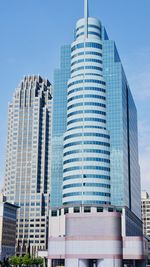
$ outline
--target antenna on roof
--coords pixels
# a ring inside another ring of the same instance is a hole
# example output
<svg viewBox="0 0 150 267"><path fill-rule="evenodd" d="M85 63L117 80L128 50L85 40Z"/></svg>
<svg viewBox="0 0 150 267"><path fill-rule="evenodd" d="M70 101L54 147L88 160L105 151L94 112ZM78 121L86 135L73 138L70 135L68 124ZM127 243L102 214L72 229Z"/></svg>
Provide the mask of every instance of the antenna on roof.
<svg viewBox="0 0 150 267"><path fill-rule="evenodd" d="M87 39L88 35L88 19L89 15L88 4L88 0L84 0L84 12L85 26L85 36Z"/></svg>

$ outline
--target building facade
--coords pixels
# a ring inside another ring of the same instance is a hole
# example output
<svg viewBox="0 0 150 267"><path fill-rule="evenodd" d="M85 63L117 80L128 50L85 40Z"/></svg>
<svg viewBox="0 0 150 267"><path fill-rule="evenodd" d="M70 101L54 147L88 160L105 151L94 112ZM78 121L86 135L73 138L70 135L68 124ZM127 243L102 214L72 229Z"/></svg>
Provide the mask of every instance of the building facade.
<svg viewBox="0 0 150 267"><path fill-rule="evenodd" d="M78 267L145 267L145 257L143 243L142 228L142 224L140 219L126 207L118 207L110 205L76 205L74 206L65 206L55 210L56 209L51 210L50 216L49 227L48 265L49 267L53 266Z"/></svg>
<svg viewBox="0 0 150 267"><path fill-rule="evenodd" d="M142 227L140 208L140 180L138 158L137 125L136 109L134 103L119 56L116 49L114 42L108 40L107 34L104 28L98 20L88 16L88 1L84 0L85 11L84 18L79 20L76 25L75 35L75 39L71 46L71 52L70 56L71 60L70 77L67 84L67 119L65 116L66 129L64 136L63 163L63 181L60 182L59 194L62 199L62 205L56 210L51 206L49 224L49 247L48 252L49 266L82 267L98 267L145 266Z"/></svg>
<svg viewBox="0 0 150 267"><path fill-rule="evenodd" d="M11 256L15 255L16 237L16 226L17 210L19 207L8 202L6 202L6 197L4 197L1 193L0 195L0 261L2 261L5 259L6 259Z"/></svg>
<svg viewBox="0 0 150 267"><path fill-rule="evenodd" d="M103 25L101 25L101 39L103 50L103 75L107 88L106 92L107 98L107 128L110 134L110 163L111 203L114 205L127 206L141 219L140 194L140 172L138 154L138 150L137 111L125 73L114 41L109 40L107 33ZM52 169L54 169L52 177L51 207L59 207L62 203L63 162L63 136L66 130L67 122L66 112L67 100L67 85L68 81L71 76L70 69L74 67L73 63L77 61L75 57L71 57L71 45L61 47L61 69L54 72L54 92L53 127L53 131L57 139L55 143L53 154L54 161L53 159ZM82 37L83 27L77 31L82 34L78 37L76 32L77 39ZM58 136L61 136L61 142L58 146ZM99 58L98 55L93 55L93 59ZM85 62L92 66L94 62ZM80 67L83 62L79 62ZM84 55L78 55L79 58ZM95 61L94 64L98 64ZM98 34L98 29L96 33Z"/></svg>
<svg viewBox="0 0 150 267"><path fill-rule="evenodd" d="M17 218L17 235L16 254L24 254L29 252L34 255L38 249L45 249L47 245L48 217L48 209L50 193L51 158L51 110L52 104L51 89L51 85L49 81L38 76L26 76L21 82L17 89L9 106L8 115L8 126L7 149L6 163L5 184L5 192L8 201L20 206Z"/></svg>
<svg viewBox="0 0 150 267"><path fill-rule="evenodd" d="M51 206L54 207L59 207L62 203L62 188L63 166L63 145L64 133L66 130L66 120L67 116L66 112L67 108L67 82L70 76L70 52L71 50L70 45L65 45L67 46L62 46L61 51L61 60L60 69L56 69L54 73L54 77L53 98L53 114L52 137L52 159L51 190Z"/></svg>
<svg viewBox="0 0 150 267"><path fill-rule="evenodd" d="M141 203L142 215L143 229L143 233L146 237L148 241L148 262L150 265L150 199L149 195L146 191L142 191L141 196Z"/></svg>
<svg viewBox="0 0 150 267"><path fill-rule="evenodd" d="M140 172L138 154L138 143L137 116L137 112L136 108L125 73L124 72L122 64L116 48L115 42L108 39L107 33L103 27L103 57L104 75L107 86L107 121L108 129L110 133L110 165L111 187L111 203L114 205L128 206L140 219L141 217L140 196L141 192L140 177Z"/></svg>
<svg viewBox="0 0 150 267"><path fill-rule="evenodd" d="M110 204L110 138L106 123L106 84L103 75L102 50L101 29L101 25L98 20L92 18L88 18L88 27L85 34L85 18L78 21L76 28L76 37L71 47L71 77L68 82L67 113L67 130L64 136L63 179L63 204L67 205L76 204Z"/></svg>

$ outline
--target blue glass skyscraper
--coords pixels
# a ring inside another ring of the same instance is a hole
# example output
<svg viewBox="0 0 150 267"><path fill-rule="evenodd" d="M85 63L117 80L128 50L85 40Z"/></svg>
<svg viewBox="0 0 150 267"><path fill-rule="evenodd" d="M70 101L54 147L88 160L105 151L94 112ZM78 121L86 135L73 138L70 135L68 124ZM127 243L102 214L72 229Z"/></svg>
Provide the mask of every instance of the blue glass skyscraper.
<svg viewBox="0 0 150 267"><path fill-rule="evenodd" d="M107 88L107 128L110 133L110 169L111 191L111 204L118 205L124 205L128 207L140 217L140 172L138 160L137 122L137 113L133 98L128 84L118 52L114 41L109 40L105 28L102 27L103 62L103 73ZM70 77L70 72L71 50L70 46L63 46L61 54L61 71L55 71L54 88L54 96L57 102L63 91L63 112L60 112L57 118L63 125L64 128L59 131L58 127L55 126L55 120L53 120L53 133L57 129L57 135L61 134L63 143L63 135L66 129L66 112L67 90L67 82ZM58 160L54 160L57 165L57 169L52 177L52 185L51 206L60 206L62 199L62 181L63 173L62 162L63 148L62 144L59 148L59 157L61 164L58 164ZM56 111L54 110L53 118L55 118ZM65 75L62 75L64 71ZM58 191L55 191L56 187Z"/></svg>
<svg viewBox="0 0 150 267"><path fill-rule="evenodd" d="M60 206L62 202L62 190L63 162L63 136L66 129L66 122L67 112L66 114L67 106L67 82L70 76L70 54L71 50L70 45L65 45L61 47L61 60L60 69L56 69L54 73L54 78L53 101L53 116L52 139L52 164L51 195L51 206L54 207Z"/></svg>
<svg viewBox="0 0 150 267"><path fill-rule="evenodd" d="M103 31L103 50L104 72L104 76L106 81L107 87L107 108L108 128L110 132L111 148L111 203L115 205L124 205L130 208L136 215L141 216L140 199L140 172L138 158L137 121L137 113L134 101L123 68L121 61L116 48L115 42L108 39L104 28Z"/></svg>
<svg viewBox="0 0 150 267"><path fill-rule="evenodd" d="M83 267L99 267L144 266L144 252L142 228L142 223L140 219L140 176L138 160L137 121L136 109L124 71L114 42L109 40L106 31L99 20L88 16L88 0L84 0L85 13L83 18L76 23L75 38L67 53L67 58L64 57L64 62L68 61L67 67L60 71L55 82L55 91L57 86L56 98L58 106L60 96L64 89L63 102L58 108L56 117L63 127L57 136L55 145L59 149L54 151L53 157L57 154L54 165L58 167L52 182L51 207L49 213L49 234L48 257L48 266ZM65 69L69 77L67 82L63 76ZM53 121L54 128L57 121ZM58 138L61 131L60 139Z"/></svg>

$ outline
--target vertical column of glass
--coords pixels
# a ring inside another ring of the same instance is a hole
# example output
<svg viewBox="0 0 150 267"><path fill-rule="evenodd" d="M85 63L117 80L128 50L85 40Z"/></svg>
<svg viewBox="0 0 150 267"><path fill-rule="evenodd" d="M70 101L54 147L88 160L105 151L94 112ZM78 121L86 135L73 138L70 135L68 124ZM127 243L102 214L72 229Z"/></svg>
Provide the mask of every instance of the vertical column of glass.
<svg viewBox="0 0 150 267"><path fill-rule="evenodd" d="M106 128L106 87L103 75L102 48L101 33L101 24L96 18L88 18L88 37L85 33L85 19L82 19L77 22L76 31L76 37L71 49L71 78L68 82L67 126L67 130L64 137L64 150L63 173L63 204L67 205L72 204L105 204L110 203L110 139L109 134Z"/></svg>

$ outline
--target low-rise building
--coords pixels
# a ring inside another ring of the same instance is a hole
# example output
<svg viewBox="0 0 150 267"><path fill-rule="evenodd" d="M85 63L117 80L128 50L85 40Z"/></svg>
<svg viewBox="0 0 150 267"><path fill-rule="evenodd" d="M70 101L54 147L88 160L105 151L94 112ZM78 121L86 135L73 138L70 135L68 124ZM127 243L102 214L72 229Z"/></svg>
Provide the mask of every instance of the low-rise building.
<svg viewBox="0 0 150 267"><path fill-rule="evenodd" d="M7 202L6 199L6 197L1 194L0 195L0 260L4 260L2 259L7 258L10 256L15 255L16 234L16 215L18 207L18 206L12 204Z"/></svg>
<svg viewBox="0 0 150 267"><path fill-rule="evenodd" d="M50 210L49 227L48 266L51 267L66 266L64 267L77 266L84 267L88 266L95 267L93 266L100 267L113 266L118 267L122 266L127 267L145 267L145 256L144 241L142 231L142 222L137 216L126 207L118 207L110 205L100 205L96 206L80 205L79 206L69 207L65 206L59 209L54 209Z"/></svg>
<svg viewBox="0 0 150 267"><path fill-rule="evenodd" d="M146 237L148 241L148 262L150 265L150 199L149 195L146 191L142 191L141 196L141 202L142 214L143 228L143 232Z"/></svg>

